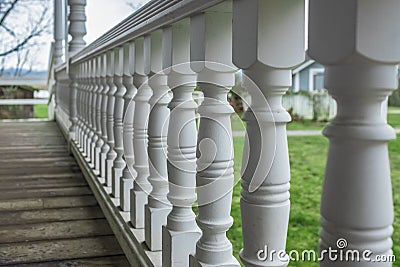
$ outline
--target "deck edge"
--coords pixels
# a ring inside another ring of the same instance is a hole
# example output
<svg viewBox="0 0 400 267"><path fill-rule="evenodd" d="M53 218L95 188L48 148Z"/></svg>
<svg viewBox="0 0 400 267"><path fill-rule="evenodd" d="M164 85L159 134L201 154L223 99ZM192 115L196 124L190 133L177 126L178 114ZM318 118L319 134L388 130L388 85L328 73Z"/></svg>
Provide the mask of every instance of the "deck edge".
<svg viewBox="0 0 400 267"><path fill-rule="evenodd" d="M140 242L136 238L130 229L126 229L130 227L129 226L121 215L119 209L114 204L103 186L99 181L89 164L81 154L75 142L71 142L70 146L71 152L76 160L97 201L112 229L118 242L123 250L129 262L133 266L146 266L153 267L155 266L151 260L147 255Z"/></svg>

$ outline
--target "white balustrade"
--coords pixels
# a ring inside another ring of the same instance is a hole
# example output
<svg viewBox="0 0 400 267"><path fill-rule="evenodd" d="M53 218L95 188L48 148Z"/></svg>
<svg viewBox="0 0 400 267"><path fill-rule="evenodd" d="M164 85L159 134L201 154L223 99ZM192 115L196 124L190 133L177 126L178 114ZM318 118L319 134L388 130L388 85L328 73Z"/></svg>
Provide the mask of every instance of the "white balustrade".
<svg viewBox="0 0 400 267"><path fill-rule="evenodd" d="M133 139L134 128L133 127L135 106L135 102L133 99L137 92L137 89L133 83L135 56L135 43L131 42L126 44L124 48L124 64L123 68L124 72L123 77L123 83L126 89L126 92L124 96L123 137L123 148L125 163L126 163L124 168L120 182L120 206L122 210L127 212L130 211L130 191L133 187L133 182L137 172L133 168L134 162Z"/></svg>
<svg viewBox="0 0 400 267"><path fill-rule="evenodd" d="M131 222L134 227L139 229L145 227L145 206L148 201L148 196L151 191L151 185L148 180L149 174L149 168L147 147L148 143L148 122L150 110L149 100L152 95L152 91L148 83L148 78L145 71L144 64L144 38L139 38L135 40L135 72L133 81L138 89L137 93L134 98L135 103L134 120L133 129L134 127L134 169L136 170L137 174L131 194L130 198L131 202Z"/></svg>
<svg viewBox="0 0 400 267"><path fill-rule="evenodd" d="M192 209L192 205L196 200L196 195L195 190L196 182L195 178L196 172L196 153L197 133L195 117L195 112L197 105L193 99L192 94L196 85L196 75L190 68L190 30L189 19L185 19L163 30L163 41L166 48L170 48L165 53L165 67L168 74L168 83L173 93L173 97L169 105L171 111L170 116L167 141L168 147L168 175L169 187L168 200L172 203L173 207L167 218L167 224L163 230L162 262L164 267L181 266L189 266L189 255L195 253L195 245L200 236L200 230L195 221L195 215Z"/></svg>
<svg viewBox="0 0 400 267"><path fill-rule="evenodd" d="M62 1L55 1L54 63L56 119L69 141L69 146L84 173L132 266L196 267L201 266L240 266L237 257L248 267L285 267L289 265L289 256L285 254L290 208L290 169L286 125L291 118L282 106L282 97L291 85L292 69L305 61L305 0L188 0L182 1L154 0L123 21L90 45L85 47L85 0L68 0L70 40L68 62L62 64ZM337 102L337 115L323 131L330 143L321 204L320 250L337 247L338 240L345 239L348 246L343 250L372 251L371 257L392 256L393 204L387 143L396 136L382 114L382 104L397 86L397 65L400 61L400 30L392 25L397 25L400 4L396 1L348 0L309 0L309 56L325 67L325 85ZM232 193L235 184L233 166L234 152L230 117L234 110L226 100L230 89L234 84L238 68L242 70L244 87L251 96L251 104L243 118L247 125L243 152L240 208L242 220L243 248L239 255L233 255L232 245L226 235L233 222L231 217ZM319 266L362 267L392 266L392 262L334 261L325 257ZM279 257L260 257L259 252L266 248L280 252ZM198 107L193 97L196 86L205 94ZM192 211L194 203L198 204L198 216Z"/></svg>
<svg viewBox="0 0 400 267"><path fill-rule="evenodd" d="M383 119L381 105L388 95L398 87L397 65L400 60L399 46L400 40L393 37L400 35L400 29L392 26L399 22L397 14L400 10L400 2L396 1L381 2L371 1L353 1L343 2L310 0L309 55L325 66L325 85L330 93L337 102L337 115L324 130L323 134L328 137L330 142L321 203L321 215L320 250L339 247L344 250L355 250L361 254L367 250L371 251L369 258L374 259L378 256L388 258L392 255L393 205L387 142L396 138L394 131ZM392 266L391 262L380 262L368 261L364 258L357 262L354 255L346 262L338 261L325 257L320 266ZM338 240L346 240L348 247L340 247Z"/></svg>
<svg viewBox="0 0 400 267"><path fill-rule="evenodd" d="M304 61L305 57L304 48L304 22L305 6L303 1L281 0L283 1L265 0L247 1L239 0L233 2L234 15L233 20L233 56L235 64L243 70L244 86L251 96L251 105L244 115L244 120L247 124L242 170L241 210L243 239L244 247L240 254L242 262L247 266L287 266L289 262L289 256L283 253L278 257L259 258L257 252L268 246L269 251L285 251L290 208L289 193L290 170L286 128L286 123L292 119L282 106L282 97L291 85L291 69Z"/></svg>

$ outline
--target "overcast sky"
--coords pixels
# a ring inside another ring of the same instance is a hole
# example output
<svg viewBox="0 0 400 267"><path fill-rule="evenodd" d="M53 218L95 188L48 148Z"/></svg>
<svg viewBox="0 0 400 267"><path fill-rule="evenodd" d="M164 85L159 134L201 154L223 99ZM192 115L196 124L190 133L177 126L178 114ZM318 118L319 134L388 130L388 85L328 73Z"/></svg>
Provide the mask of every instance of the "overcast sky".
<svg viewBox="0 0 400 267"><path fill-rule="evenodd" d="M133 10L127 3L128 2L138 6L150 1L148 0L87 0L86 12L87 20L86 24L87 34L84 39L89 44L95 40L129 15L132 14ZM50 36L43 39L44 45L40 47L39 52L35 60L34 69L39 70L47 70L48 64L48 59L50 51L50 43L54 37Z"/></svg>

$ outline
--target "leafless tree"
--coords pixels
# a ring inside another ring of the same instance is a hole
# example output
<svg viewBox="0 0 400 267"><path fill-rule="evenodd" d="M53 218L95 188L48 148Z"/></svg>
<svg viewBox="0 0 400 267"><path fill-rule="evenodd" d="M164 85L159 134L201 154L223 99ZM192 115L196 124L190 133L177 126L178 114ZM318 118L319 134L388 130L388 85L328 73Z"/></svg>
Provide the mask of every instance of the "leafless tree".
<svg viewBox="0 0 400 267"><path fill-rule="evenodd" d="M41 44L41 37L50 34L50 27L52 18L51 11L51 0L0 0L0 75L3 73L5 68L14 68L14 75L21 75L30 70L35 59L33 51Z"/></svg>

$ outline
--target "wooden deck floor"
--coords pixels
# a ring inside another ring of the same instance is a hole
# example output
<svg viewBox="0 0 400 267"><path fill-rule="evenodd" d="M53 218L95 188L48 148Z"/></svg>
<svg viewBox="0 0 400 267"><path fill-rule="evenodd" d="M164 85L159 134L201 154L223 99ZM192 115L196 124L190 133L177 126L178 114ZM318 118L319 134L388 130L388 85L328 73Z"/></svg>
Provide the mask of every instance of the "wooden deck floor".
<svg viewBox="0 0 400 267"><path fill-rule="evenodd" d="M90 190L75 161L68 153L66 143L56 124L52 122L0 122L0 266L129 266L127 261L103 214Z"/></svg>

